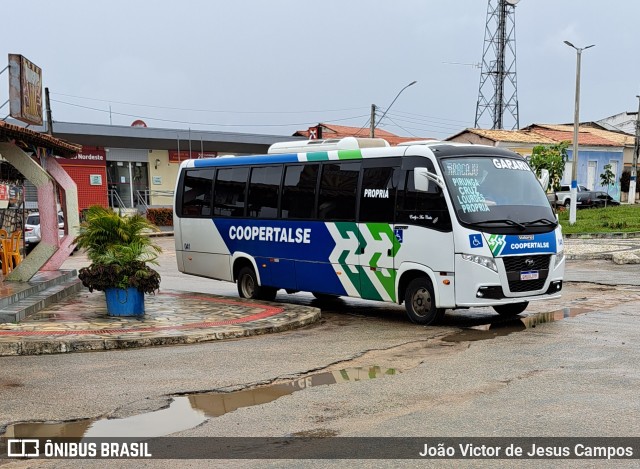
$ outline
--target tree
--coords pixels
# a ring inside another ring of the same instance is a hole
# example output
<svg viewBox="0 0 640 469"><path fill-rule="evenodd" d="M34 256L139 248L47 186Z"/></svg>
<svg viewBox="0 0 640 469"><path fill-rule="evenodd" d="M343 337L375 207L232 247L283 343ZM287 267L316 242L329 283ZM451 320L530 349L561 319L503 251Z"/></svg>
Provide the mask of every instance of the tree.
<svg viewBox="0 0 640 469"><path fill-rule="evenodd" d="M563 141L562 143L547 146L539 145L533 148L531 157L529 159L529 163L532 168L538 177L541 177L541 169L547 169L549 172L550 187L555 191L559 190L562 177L564 172L565 164L568 158L567 151L570 141Z"/></svg>
<svg viewBox="0 0 640 469"><path fill-rule="evenodd" d="M615 183L615 174L611 170L611 165L607 163L604 167L604 172L600 176L601 185L606 187L607 197L608 195L609 186ZM607 206L608 196L605 200L605 207Z"/></svg>

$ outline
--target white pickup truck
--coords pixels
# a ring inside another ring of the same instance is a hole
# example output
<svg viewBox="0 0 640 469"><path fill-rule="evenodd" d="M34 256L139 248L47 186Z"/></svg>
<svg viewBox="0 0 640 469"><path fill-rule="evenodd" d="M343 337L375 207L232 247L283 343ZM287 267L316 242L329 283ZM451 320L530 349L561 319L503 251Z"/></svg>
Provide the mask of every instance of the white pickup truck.
<svg viewBox="0 0 640 469"><path fill-rule="evenodd" d="M561 185L560 191L558 191L555 193L557 197L557 202L556 202L558 206L563 206L568 207L570 204L570 196L571 194L570 189L570 185ZM589 189L582 185L578 185L577 189L578 193L583 192L589 192Z"/></svg>

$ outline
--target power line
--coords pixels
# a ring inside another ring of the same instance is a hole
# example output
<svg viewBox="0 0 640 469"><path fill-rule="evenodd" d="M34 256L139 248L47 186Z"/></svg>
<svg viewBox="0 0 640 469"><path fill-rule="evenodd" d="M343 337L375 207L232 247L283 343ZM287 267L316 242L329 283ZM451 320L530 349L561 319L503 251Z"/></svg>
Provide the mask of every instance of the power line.
<svg viewBox="0 0 640 469"><path fill-rule="evenodd" d="M282 124L226 124L216 123L194 122L159 118L134 114L123 113L85 106L52 99L51 101L54 102L80 108L99 112L141 119L153 120L163 122L175 123L193 125L211 126L230 127L282 127L293 126L312 125L317 123L315 122L290 123ZM358 115L339 119L325 120L325 122L337 122L363 118L368 116L364 115Z"/></svg>
<svg viewBox="0 0 640 469"><path fill-rule="evenodd" d="M395 122L392 118L387 115L388 120L390 121L396 126L412 136L418 138L418 136L417 136L411 132Z"/></svg>
<svg viewBox="0 0 640 469"><path fill-rule="evenodd" d="M460 130L461 126L450 125L444 124L442 125L431 123L402 118L402 116L397 116L393 114L398 121L413 124L423 125L429 127L433 127L440 128L446 130Z"/></svg>
<svg viewBox="0 0 640 469"><path fill-rule="evenodd" d="M410 116L414 116L424 118L425 120L434 119L436 120L436 122L442 121L446 121L454 123L470 124L468 120L459 120L439 117L413 113L405 112L406 111L395 110L394 113L401 114L405 114Z"/></svg>
<svg viewBox="0 0 640 469"><path fill-rule="evenodd" d="M315 113L340 112L347 111L360 110L369 109L364 107L337 109L302 111L236 111L218 110L198 109L174 107L132 103L120 101L84 97L60 93L50 93L54 95L62 96L93 101L142 107L171 110L177 110L193 112L241 114L292 114Z"/></svg>

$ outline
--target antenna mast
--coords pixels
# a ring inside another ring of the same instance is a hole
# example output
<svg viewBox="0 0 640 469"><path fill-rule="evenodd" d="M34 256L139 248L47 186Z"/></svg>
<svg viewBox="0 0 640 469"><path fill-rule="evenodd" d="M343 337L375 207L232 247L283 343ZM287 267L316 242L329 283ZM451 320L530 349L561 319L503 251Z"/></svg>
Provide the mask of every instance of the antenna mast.
<svg viewBox="0 0 640 469"><path fill-rule="evenodd" d="M505 124L512 129L519 128L516 69L515 20L515 6L519 0L488 0L488 4L480 81L475 121L475 127L479 128L479 121L484 114L488 113L492 121L492 129L505 129Z"/></svg>

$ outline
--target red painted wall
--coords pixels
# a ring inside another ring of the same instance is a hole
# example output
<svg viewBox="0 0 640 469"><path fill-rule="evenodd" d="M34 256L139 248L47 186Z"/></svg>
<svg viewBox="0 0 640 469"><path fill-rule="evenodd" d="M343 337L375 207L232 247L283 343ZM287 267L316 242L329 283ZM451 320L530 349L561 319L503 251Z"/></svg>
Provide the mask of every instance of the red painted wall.
<svg viewBox="0 0 640 469"><path fill-rule="evenodd" d="M60 164L74 181L76 183L78 192L78 202L80 211L93 205L100 205L104 207L108 207L106 164L106 153L104 148L83 146L83 150L77 157L72 159L61 158L57 159ZM101 185L91 185L91 175L101 175Z"/></svg>

